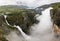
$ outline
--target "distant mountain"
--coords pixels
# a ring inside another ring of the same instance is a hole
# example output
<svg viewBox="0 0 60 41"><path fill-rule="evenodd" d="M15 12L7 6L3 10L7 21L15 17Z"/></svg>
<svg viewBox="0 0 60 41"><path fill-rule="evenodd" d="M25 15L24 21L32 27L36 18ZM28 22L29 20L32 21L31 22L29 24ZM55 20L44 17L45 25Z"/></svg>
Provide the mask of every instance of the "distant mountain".
<svg viewBox="0 0 60 41"><path fill-rule="evenodd" d="M46 8L51 7L55 5L57 6L58 3L60 6L60 2L56 3L55 3L43 5L36 8L35 9L36 12L40 14L42 13L40 12L46 9Z"/></svg>
<svg viewBox="0 0 60 41"><path fill-rule="evenodd" d="M0 8L17 8L20 9L18 8L27 9L28 7L29 6L20 5L3 5L5 6L0 6Z"/></svg>

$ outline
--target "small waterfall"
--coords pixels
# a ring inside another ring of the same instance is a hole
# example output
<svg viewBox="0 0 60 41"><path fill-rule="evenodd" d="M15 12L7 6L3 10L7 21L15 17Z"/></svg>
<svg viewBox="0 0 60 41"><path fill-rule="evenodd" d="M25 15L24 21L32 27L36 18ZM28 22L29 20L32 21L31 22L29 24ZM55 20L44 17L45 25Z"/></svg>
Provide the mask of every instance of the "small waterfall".
<svg viewBox="0 0 60 41"><path fill-rule="evenodd" d="M7 21L7 19L6 21L7 15L3 15L7 24L10 25Z"/></svg>
<svg viewBox="0 0 60 41"><path fill-rule="evenodd" d="M31 37L25 34L22 30L20 26L15 26L17 25L13 26L16 27L21 33L26 40L32 39L31 38Z"/></svg>
<svg viewBox="0 0 60 41"><path fill-rule="evenodd" d="M15 27L21 32L22 36L26 39L24 40L28 40L32 38L31 37L25 34L22 30L20 26L15 26L17 25L11 26L6 19L7 17L7 15L4 15L5 20L7 24L8 25L12 27Z"/></svg>

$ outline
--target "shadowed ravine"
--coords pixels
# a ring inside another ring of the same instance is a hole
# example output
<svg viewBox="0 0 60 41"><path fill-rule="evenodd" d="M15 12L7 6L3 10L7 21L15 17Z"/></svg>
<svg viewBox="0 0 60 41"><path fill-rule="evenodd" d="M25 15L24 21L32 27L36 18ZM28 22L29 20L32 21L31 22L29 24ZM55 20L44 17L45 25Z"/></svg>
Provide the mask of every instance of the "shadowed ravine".
<svg viewBox="0 0 60 41"><path fill-rule="evenodd" d="M7 37L8 40L10 41L58 41L54 36L53 30L52 27L53 27L50 15L50 10L53 8L51 7L48 8L43 11L42 10L42 15L38 16L37 19L37 20L41 21L37 24L33 24L35 25L31 26L31 35L30 36L26 35L20 27L20 26L13 25L15 26L12 27L15 27L21 32L22 36L18 36L15 32L11 32ZM6 19L6 22L6 23L11 26L7 21ZM6 17L8 16L4 15L5 19L7 18ZM22 38L23 35L23 40ZM12 36L11 37L11 35L12 35ZM8 37L9 37L9 38L8 39ZM14 40L14 38L15 38L15 39ZM12 40L10 40L10 39L11 39Z"/></svg>

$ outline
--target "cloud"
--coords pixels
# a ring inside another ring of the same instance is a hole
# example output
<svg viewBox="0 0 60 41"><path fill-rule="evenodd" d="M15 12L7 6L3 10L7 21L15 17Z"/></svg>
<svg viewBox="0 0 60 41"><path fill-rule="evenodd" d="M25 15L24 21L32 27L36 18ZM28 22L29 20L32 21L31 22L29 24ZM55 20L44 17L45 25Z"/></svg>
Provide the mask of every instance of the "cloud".
<svg viewBox="0 0 60 41"><path fill-rule="evenodd" d="M0 0L0 6L3 5L26 5L30 7L34 7L32 8L36 7L46 4L55 3L56 2L60 2L60 0Z"/></svg>
<svg viewBox="0 0 60 41"><path fill-rule="evenodd" d="M41 5L49 4L53 3L60 2L60 0L35 0L32 4L31 6L34 7L43 6Z"/></svg>

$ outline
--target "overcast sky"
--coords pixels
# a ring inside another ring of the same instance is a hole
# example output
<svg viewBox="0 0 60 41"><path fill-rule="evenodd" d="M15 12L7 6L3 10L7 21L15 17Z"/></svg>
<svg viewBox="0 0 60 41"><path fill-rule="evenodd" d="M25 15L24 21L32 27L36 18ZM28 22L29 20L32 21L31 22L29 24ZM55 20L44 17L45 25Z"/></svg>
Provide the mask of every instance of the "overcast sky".
<svg viewBox="0 0 60 41"><path fill-rule="evenodd" d="M60 0L0 0L0 6L3 5L26 5L30 7L37 7L42 5L47 4L58 2L60 2Z"/></svg>

